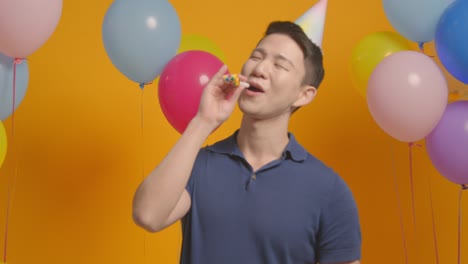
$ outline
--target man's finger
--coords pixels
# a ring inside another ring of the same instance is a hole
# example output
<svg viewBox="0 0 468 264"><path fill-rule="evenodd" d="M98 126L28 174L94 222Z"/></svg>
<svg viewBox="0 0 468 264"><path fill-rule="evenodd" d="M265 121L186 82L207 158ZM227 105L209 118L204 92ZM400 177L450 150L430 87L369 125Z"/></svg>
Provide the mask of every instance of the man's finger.
<svg viewBox="0 0 468 264"><path fill-rule="evenodd" d="M206 84L205 86L207 87L212 86L222 86L223 84L223 80L222 76L224 75L227 70L227 65L223 65L212 77Z"/></svg>
<svg viewBox="0 0 468 264"><path fill-rule="evenodd" d="M218 80L222 80L223 75L226 73L228 66L224 64L215 74L212 78L212 80L217 82Z"/></svg>
<svg viewBox="0 0 468 264"><path fill-rule="evenodd" d="M228 99L231 103L235 103L239 98L241 94L246 88L245 86L241 85L237 87L236 87L233 92Z"/></svg>

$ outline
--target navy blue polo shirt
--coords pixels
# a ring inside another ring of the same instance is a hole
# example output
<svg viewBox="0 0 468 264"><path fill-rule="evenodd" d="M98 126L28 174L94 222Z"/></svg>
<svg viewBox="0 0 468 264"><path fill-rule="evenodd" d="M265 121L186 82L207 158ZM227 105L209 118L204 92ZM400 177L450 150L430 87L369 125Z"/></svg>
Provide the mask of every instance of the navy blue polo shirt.
<svg viewBox="0 0 468 264"><path fill-rule="evenodd" d="M361 233L357 207L351 191L343 180L332 170L305 150L295 139L292 133L289 133L289 142L281 158L270 163L254 172L239 149L236 140L238 130L233 135L213 145L202 148L199 153L186 188L190 194L192 203L189 212L182 220L183 236L181 264L273 264L332 263L352 261L360 259L361 253Z"/></svg>

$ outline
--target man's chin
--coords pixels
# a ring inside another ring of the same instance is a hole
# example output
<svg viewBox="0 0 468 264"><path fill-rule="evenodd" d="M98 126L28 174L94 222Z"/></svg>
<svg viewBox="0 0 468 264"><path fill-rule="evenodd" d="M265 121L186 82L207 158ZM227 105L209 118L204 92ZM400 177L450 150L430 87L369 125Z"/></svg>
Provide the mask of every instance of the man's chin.
<svg viewBox="0 0 468 264"><path fill-rule="evenodd" d="M242 113L245 114L253 114L255 112L254 105L250 102L245 102L240 99L238 103L239 108Z"/></svg>
<svg viewBox="0 0 468 264"><path fill-rule="evenodd" d="M248 118L251 119L261 119L262 116L259 110L256 106L254 109L254 107L242 105L240 103L239 108L241 112L242 112L243 116Z"/></svg>

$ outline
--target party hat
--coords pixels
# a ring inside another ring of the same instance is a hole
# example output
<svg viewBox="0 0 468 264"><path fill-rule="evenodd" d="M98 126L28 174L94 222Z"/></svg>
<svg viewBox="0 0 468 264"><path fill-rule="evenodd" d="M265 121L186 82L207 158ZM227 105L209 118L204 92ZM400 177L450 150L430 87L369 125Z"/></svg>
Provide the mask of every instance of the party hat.
<svg viewBox="0 0 468 264"><path fill-rule="evenodd" d="M322 46L323 35L326 17L327 5L328 0L321 0L313 6L294 22L299 25L310 39L317 45L320 47Z"/></svg>

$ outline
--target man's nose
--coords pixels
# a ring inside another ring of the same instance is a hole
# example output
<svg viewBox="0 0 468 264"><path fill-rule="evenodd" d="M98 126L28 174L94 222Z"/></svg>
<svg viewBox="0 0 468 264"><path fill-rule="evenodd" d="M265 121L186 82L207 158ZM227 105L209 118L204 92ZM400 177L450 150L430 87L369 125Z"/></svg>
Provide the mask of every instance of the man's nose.
<svg viewBox="0 0 468 264"><path fill-rule="evenodd" d="M253 74L255 77L262 78L266 78L267 76L268 68L268 64L265 60L258 63L253 70Z"/></svg>

